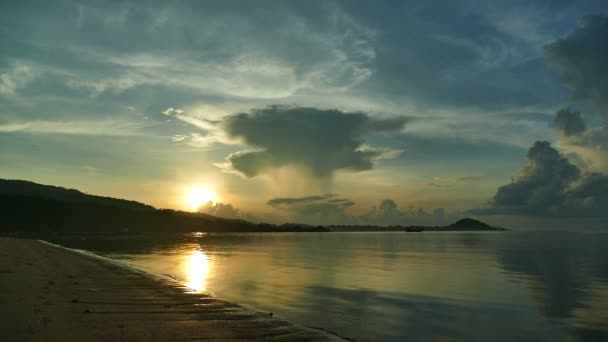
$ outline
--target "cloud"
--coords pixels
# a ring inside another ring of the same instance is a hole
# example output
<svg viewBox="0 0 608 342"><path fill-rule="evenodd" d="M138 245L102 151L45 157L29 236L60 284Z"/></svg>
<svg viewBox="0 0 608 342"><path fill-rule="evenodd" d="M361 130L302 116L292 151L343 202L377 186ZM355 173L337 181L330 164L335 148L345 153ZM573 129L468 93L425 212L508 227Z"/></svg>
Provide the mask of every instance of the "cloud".
<svg viewBox="0 0 608 342"><path fill-rule="evenodd" d="M359 222L364 224L383 225L414 225L418 224L433 225L443 224L461 217L459 213L447 214L444 208L435 208L430 212L423 208L412 206L406 210L402 210L393 199L383 199L378 206L374 206L368 214L358 217Z"/></svg>
<svg viewBox="0 0 608 342"><path fill-rule="evenodd" d="M104 93L105 92L110 92L114 94L119 94L138 85L159 83L157 82L147 81L141 76L130 73L131 74L121 75L114 78L92 79L82 79L81 76L72 76L66 79L65 84L68 87L74 89L85 89L89 91L91 95L96 96Z"/></svg>
<svg viewBox="0 0 608 342"><path fill-rule="evenodd" d="M174 142L180 142L185 140L189 138L189 136L185 135L181 135L177 134L179 135L175 135L170 139Z"/></svg>
<svg viewBox="0 0 608 342"><path fill-rule="evenodd" d="M471 213L482 215L512 215L574 217L608 217L608 213L605 209L608 205L608 176L598 173L584 173L546 141L538 141L528 151L526 164L512 183L500 187L487 207L470 210Z"/></svg>
<svg viewBox="0 0 608 342"><path fill-rule="evenodd" d="M207 214L222 218L240 220L245 220L256 223L266 223L275 219L276 218L270 217L260 216L256 214L249 212L245 212L236 208L231 203L213 202L209 201L198 208L198 212Z"/></svg>
<svg viewBox="0 0 608 342"><path fill-rule="evenodd" d="M482 112L472 110L464 112L448 112L446 116L443 112L430 113L426 116L415 116L408 125L408 135L437 140L444 139L452 139L474 143L483 141L527 148L537 139L549 139L553 134L553 113L528 112L528 111L490 113L486 111Z"/></svg>
<svg viewBox="0 0 608 342"><path fill-rule="evenodd" d="M577 160L579 165L587 169L604 172L608 172L608 155L607 151L608 145L608 126L604 126L588 128L580 113L571 111L570 109L563 109L558 112L555 118L555 125L558 132L558 143L560 147L571 153L573 160Z"/></svg>
<svg viewBox="0 0 608 342"><path fill-rule="evenodd" d="M384 199L380 204L378 207L378 211L377 213L378 217L380 217L386 219L392 219L400 215L400 213L397 205L394 200L390 199Z"/></svg>
<svg viewBox="0 0 608 342"><path fill-rule="evenodd" d="M566 25L564 12L570 14L565 4L552 7L551 15L547 15L546 5L517 2L486 1L484 6L477 1L461 1L448 4L439 0L430 0L414 6L409 2L394 3L380 15L372 19L381 29L385 49L378 49L375 75L363 85L377 96L406 105L414 103L422 108L448 108L452 111L456 108L481 108L484 113L498 109L504 110L516 108L544 108L560 97L559 87L554 83L547 67L542 60L542 45L556 35L555 28ZM360 4L362 15L378 12L375 4Z"/></svg>
<svg viewBox="0 0 608 342"><path fill-rule="evenodd" d="M434 182L430 182L429 181L428 186L436 188L446 188L450 187L450 185Z"/></svg>
<svg viewBox="0 0 608 342"><path fill-rule="evenodd" d="M456 186L464 186L474 182L477 182L481 180L481 177L477 176L462 176L464 177L448 178L443 179L439 177L434 177L433 181L426 184L430 187L440 189L445 189L450 188Z"/></svg>
<svg viewBox="0 0 608 342"><path fill-rule="evenodd" d="M457 181L469 183L470 182L476 182L481 180L481 177L477 176L465 176L461 177L457 177L456 180Z"/></svg>
<svg viewBox="0 0 608 342"><path fill-rule="evenodd" d="M266 204L278 210L286 212L292 216L292 219L298 222L318 224L338 223L342 223L352 220L345 212L345 209L356 204L348 199L334 199L334 194L326 194L324 195L318 195L295 198L276 198L269 200Z"/></svg>
<svg viewBox="0 0 608 342"><path fill-rule="evenodd" d="M268 201L267 204L271 206L291 205L304 203L308 203L321 200L328 198L326 195L324 196L312 196L297 198L275 198ZM337 202L334 200L329 200L329 202Z"/></svg>
<svg viewBox="0 0 608 342"><path fill-rule="evenodd" d="M26 86L37 76L37 72L30 66L26 65L13 65L10 69L0 74L0 95L8 96L12 96L16 95L18 90Z"/></svg>
<svg viewBox="0 0 608 342"><path fill-rule="evenodd" d="M291 96L301 91L342 92L367 80L373 75L375 32L358 22L337 4L316 4L292 6L280 3L268 3L263 6L242 4L236 8L230 4L171 4L163 2L152 2L145 5L111 6L91 3L79 6L78 15L69 20L64 20L57 16L40 14L45 8L12 15L41 15L46 26L56 27L53 32L15 21L16 26L30 36L30 40L63 41L57 53L82 56L80 64L64 66L69 69L88 64L80 73L70 73L66 83L69 87L86 89L96 96L106 93L121 94L139 87L156 86L236 98L263 99L276 99ZM66 2L61 10L67 13L76 12L73 4ZM98 74L97 70L103 68L112 71ZM166 43L161 46L157 45L160 39Z"/></svg>
<svg viewBox="0 0 608 342"><path fill-rule="evenodd" d="M605 40L608 35L608 15L585 15L580 21L578 28L567 36L546 46L546 55L549 63L557 67L560 73L560 79L562 83L570 87L574 99L588 102L601 112L604 118L608 121L608 63L608 45Z"/></svg>
<svg viewBox="0 0 608 342"><path fill-rule="evenodd" d="M163 114L172 117L176 118L199 128L208 131L214 129L217 122L212 120L207 119L196 115L188 114L183 110L177 109L170 107L161 112Z"/></svg>
<svg viewBox="0 0 608 342"><path fill-rule="evenodd" d="M36 121L16 122L0 123L0 133L28 133L51 134L79 135L98 136L133 136L143 134L139 131L144 127L140 122L121 120L101 120L99 121Z"/></svg>
<svg viewBox="0 0 608 342"><path fill-rule="evenodd" d="M162 110L162 114L164 114L170 116L174 115L176 116L180 116L184 114L184 112L183 110L175 109L171 107L163 111Z"/></svg>
<svg viewBox="0 0 608 342"><path fill-rule="evenodd" d="M606 150L608 146L608 63L608 46L604 43L608 34L608 15L602 14L585 16L580 19L578 27L564 38L557 40L545 47L546 60L559 70L560 81L570 89L572 98L590 105L594 110L598 111L603 120L602 126L588 128L580 113L565 109L558 112L554 121L559 134L558 146L577 155L575 159L582 161L582 165L592 171L608 172L608 154Z"/></svg>
<svg viewBox="0 0 608 342"><path fill-rule="evenodd" d="M575 112L567 108L558 111L554 120L555 126L558 132L561 136L566 137L582 134L586 129L586 125L580 113L581 112Z"/></svg>
<svg viewBox="0 0 608 342"><path fill-rule="evenodd" d="M365 138L377 133L397 132L403 129L409 118L403 117L381 119L373 118L363 113L354 113L306 107L271 106L261 109L255 109L248 113L242 113L224 117L219 125L226 136L254 149L235 152L229 155L221 166L226 169L235 171L249 178L280 167L289 165L299 167L320 178L327 179L337 170L359 171L372 169L375 160L395 156L397 151L385 148L375 148L365 145Z"/></svg>
<svg viewBox="0 0 608 342"><path fill-rule="evenodd" d="M378 206L372 207L371 211L362 215L352 214L347 210L357 204L353 201L345 198L334 198L336 194L326 194L295 198L275 198L267 201L267 205L288 215L294 222L313 224L360 225L398 225L431 224L435 225L445 223L461 216L455 215L446 215L445 208L436 208L429 212L422 208L412 206L409 210L400 210L396 202L391 198L382 200Z"/></svg>
<svg viewBox="0 0 608 342"><path fill-rule="evenodd" d="M238 209L234 208L231 204L218 202L216 203L209 201L198 208L198 212L204 213L212 215L219 217L231 219L238 219L242 218L242 216Z"/></svg>

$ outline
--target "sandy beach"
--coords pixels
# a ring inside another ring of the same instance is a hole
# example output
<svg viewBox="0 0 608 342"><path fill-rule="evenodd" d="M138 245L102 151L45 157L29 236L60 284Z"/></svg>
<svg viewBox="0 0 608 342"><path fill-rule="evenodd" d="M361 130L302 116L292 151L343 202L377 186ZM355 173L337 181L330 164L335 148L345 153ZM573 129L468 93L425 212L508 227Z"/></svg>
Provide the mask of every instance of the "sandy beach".
<svg viewBox="0 0 608 342"><path fill-rule="evenodd" d="M216 298L198 294L185 293L182 287L146 274L117 265L102 259L32 240L0 238L0 311L2 315L0 322L0 341L222 341L245 340L308 341L340 341L340 338L320 330L298 326L265 313L252 311Z"/></svg>

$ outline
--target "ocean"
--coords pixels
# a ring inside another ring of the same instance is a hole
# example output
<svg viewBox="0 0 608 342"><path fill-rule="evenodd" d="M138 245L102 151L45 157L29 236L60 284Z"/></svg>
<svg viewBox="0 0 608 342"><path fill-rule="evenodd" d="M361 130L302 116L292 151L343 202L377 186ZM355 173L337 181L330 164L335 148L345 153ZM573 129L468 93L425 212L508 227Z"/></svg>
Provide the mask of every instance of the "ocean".
<svg viewBox="0 0 608 342"><path fill-rule="evenodd" d="M209 294L307 326L320 328L359 341L608 341L608 233L593 231L511 231L507 232L433 232L411 233L399 232L339 233L226 233L87 235L54 236L44 238L71 248L82 249L117 260L127 265L184 285L184 290Z"/></svg>

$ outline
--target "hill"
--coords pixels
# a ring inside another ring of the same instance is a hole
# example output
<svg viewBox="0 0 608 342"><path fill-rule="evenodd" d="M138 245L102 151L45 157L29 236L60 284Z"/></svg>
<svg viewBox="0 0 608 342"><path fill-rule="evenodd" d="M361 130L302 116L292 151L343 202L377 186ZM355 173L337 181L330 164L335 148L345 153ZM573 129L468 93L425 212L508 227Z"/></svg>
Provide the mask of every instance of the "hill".
<svg viewBox="0 0 608 342"><path fill-rule="evenodd" d="M75 189L69 189L62 187L38 184L33 182L21 180L10 180L0 179L0 196L11 196L35 198L43 198L57 202L89 204L146 211L155 211L154 207L134 201L99 196L87 194Z"/></svg>
<svg viewBox="0 0 608 342"><path fill-rule="evenodd" d="M338 226L328 226L329 229L333 231L396 231L418 232L427 231L506 231L507 229L492 226L483 222L469 218L465 218L446 226L402 226L400 225L384 227L375 226L371 225L357 226L342 225Z"/></svg>
<svg viewBox="0 0 608 342"><path fill-rule="evenodd" d="M27 181L0 179L0 233L51 233L80 232L111 233L122 232L127 229L131 232L153 232L164 231L168 232L191 231L220 232L235 232L326 231L321 227L291 226L278 226L270 224L256 224L242 220L226 219L200 213L194 213L165 209L157 209L151 206L134 201L86 194L74 189L39 184Z"/></svg>
<svg viewBox="0 0 608 342"><path fill-rule="evenodd" d="M473 230L485 230L492 229L493 227L481 221L469 218L466 218L459 220L456 222L445 227L448 229L452 229L453 230L457 229L462 230L462 229Z"/></svg>

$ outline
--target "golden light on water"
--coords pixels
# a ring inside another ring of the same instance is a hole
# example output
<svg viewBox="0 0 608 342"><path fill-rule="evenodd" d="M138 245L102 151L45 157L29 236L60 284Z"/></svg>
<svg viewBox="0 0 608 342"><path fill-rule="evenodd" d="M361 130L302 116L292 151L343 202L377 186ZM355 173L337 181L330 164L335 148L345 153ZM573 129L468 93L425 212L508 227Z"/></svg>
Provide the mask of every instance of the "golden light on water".
<svg viewBox="0 0 608 342"><path fill-rule="evenodd" d="M187 281L186 286L194 292L201 292L205 291L206 287L206 283L210 270L210 264L207 255L201 250L194 250L188 257L186 264L186 269Z"/></svg>
<svg viewBox="0 0 608 342"><path fill-rule="evenodd" d="M207 189L201 188L191 188L187 194L185 200L185 202L189 209L193 210L197 210L199 208L204 204L208 202L217 202L217 195L213 192Z"/></svg>

